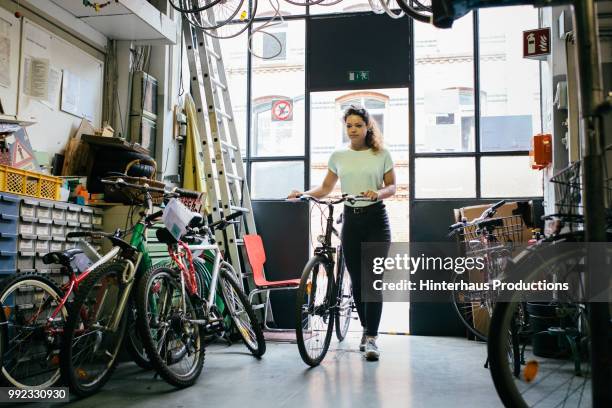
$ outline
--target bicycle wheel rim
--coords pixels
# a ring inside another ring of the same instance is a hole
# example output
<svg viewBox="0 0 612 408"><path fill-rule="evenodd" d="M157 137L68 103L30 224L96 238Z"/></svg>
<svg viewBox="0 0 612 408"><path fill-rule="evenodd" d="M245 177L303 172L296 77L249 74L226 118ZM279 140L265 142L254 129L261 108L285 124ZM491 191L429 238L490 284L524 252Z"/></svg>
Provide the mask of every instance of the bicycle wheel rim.
<svg viewBox="0 0 612 408"><path fill-rule="evenodd" d="M237 290L237 285L233 285L231 281L231 272L224 268L221 272L220 286L225 304L229 308L230 314L236 328L247 346L251 350L258 350L258 340L255 328L256 321L254 325L247 311L247 307L251 307L244 304Z"/></svg>
<svg viewBox="0 0 612 408"><path fill-rule="evenodd" d="M338 305L338 309L336 313L337 318L336 325L336 334L339 341L343 341L348 332L352 315L353 305L353 300L352 283L347 270L343 267L343 276L338 293L339 298Z"/></svg>
<svg viewBox="0 0 612 408"><path fill-rule="evenodd" d="M310 365L317 365L324 358L330 343L333 326L333 310L332 306L333 276L326 268L322 259L316 258L308 263L303 273L296 298L296 336L300 354L305 362Z"/></svg>
<svg viewBox="0 0 612 408"><path fill-rule="evenodd" d="M64 306L53 322L49 326L48 319L61 300L60 290L50 282L46 282L42 279L28 278L23 280L18 280L4 288L0 300L4 307L4 312L7 324L3 331L6 337L1 341L5 346L2 357L2 375L12 386L24 389L31 388L45 388L53 386L60 379L59 358L59 347L60 337L68 312ZM33 306L22 311L15 303L27 302ZM29 294L33 294L27 301L24 297ZM34 316L27 312L39 312ZM37 291L39 296L33 296Z"/></svg>
<svg viewBox="0 0 612 408"><path fill-rule="evenodd" d="M491 372L495 386L504 404L508 406L524 407L541 406L586 407L592 406L592 390L590 345L591 343L587 304L560 300L553 302L526 302L523 296L517 292L508 303L499 303L495 309L490 330L488 348ZM578 274L584 273L580 259L584 253L580 251L569 251L538 267L536 262L527 261L522 265L532 271L522 280L534 282L540 280L544 273L550 273L550 265L555 265L556 269L562 269L565 276L573 271ZM537 250L533 259L538 258Z"/></svg>
<svg viewBox="0 0 612 408"><path fill-rule="evenodd" d="M200 328L197 324L189 321L197 318L194 306L190 297L183 294L180 282L175 272L168 268L160 268L147 280L146 315L146 320L152 347L149 351L156 354L171 375L181 380L190 379L201 369L200 359L202 359L201 351L204 346Z"/></svg>
<svg viewBox="0 0 612 408"><path fill-rule="evenodd" d="M487 336L492 307L491 302L488 298L490 296L489 292L484 290L476 292L472 291L453 290L451 294L453 307L459 318L464 325L474 336L483 341L487 341ZM462 278L462 275L455 274L453 278L453 283Z"/></svg>
<svg viewBox="0 0 612 408"><path fill-rule="evenodd" d="M122 315L115 332L110 327L121 295L125 289L122 280L123 267L119 265L110 265L102 274L88 277L93 280L87 283L87 287L80 287L81 291L75 300L72 311L69 317L66 340L69 344L70 352L65 357L70 359L71 381L78 392L86 395L102 386L115 367L127 324L127 314Z"/></svg>

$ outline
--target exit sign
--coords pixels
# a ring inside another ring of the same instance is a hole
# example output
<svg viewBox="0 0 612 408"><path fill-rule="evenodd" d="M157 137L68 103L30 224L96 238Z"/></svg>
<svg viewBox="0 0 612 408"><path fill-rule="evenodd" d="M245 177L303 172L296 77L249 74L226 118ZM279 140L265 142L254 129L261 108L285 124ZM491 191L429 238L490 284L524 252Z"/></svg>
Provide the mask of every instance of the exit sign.
<svg viewBox="0 0 612 408"><path fill-rule="evenodd" d="M370 71L350 71L349 70L348 75L349 82L362 82L369 81L370 77Z"/></svg>

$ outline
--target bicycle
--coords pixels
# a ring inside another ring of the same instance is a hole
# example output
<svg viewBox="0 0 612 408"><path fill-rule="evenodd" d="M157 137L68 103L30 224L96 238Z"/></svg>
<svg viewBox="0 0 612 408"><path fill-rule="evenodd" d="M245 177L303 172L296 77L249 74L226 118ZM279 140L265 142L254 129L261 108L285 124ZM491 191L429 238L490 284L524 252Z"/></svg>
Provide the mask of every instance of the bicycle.
<svg viewBox="0 0 612 408"><path fill-rule="evenodd" d="M345 202L372 201L365 197L345 195L337 199L321 200L308 195L302 195L299 199L326 206L328 210L327 221L324 234L318 237L319 246L314 249L314 253L305 266L301 278L296 297L296 335L298 347L302 361L311 366L317 366L324 358L330 345L334 322L336 325L336 335L340 342L346 337L354 307L350 277L345 267L341 245L336 248L332 245L332 235L340 238L338 231L333 226L334 205ZM337 259L337 268L335 268L336 262L334 255Z"/></svg>
<svg viewBox="0 0 612 408"><path fill-rule="evenodd" d="M544 280L551 282L566 282L571 285L569 291L554 290L547 298L535 299L526 292L518 291L496 305L491 322L488 350L493 381L502 401L508 406L523 407L537 405L545 395L547 403L558 406L592 406L593 372L591 362L592 352L591 348L592 334L590 319L589 297L585 287L587 273L586 260L588 254L584 231L579 230L583 223L580 179L581 161L572 164L551 179L557 192L556 206L559 212L548 216L559 220L557 233L529 247L512 261L506 282L540 282ZM607 327L609 347L612 347L612 320ZM568 233L559 233L563 224L570 228ZM604 250L607 257L612 256L612 251L607 245ZM607 222L608 230L612 224L612 219L608 216ZM612 242L612 237L608 232L608 242Z"/></svg>
<svg viewBox="0 0 612 408"><path fill-rule="evenodd" d="M468 271L469 275L467 280L474 275L478 276L477 282L489 284L488 288L473 290L466 290L454 284L464 279L463 275L455 274L453 278L453 289L451 295L453 307L464 326L479 340L487 341L487 327L493 312L496 296L490 285L493 280L501 276L507 264L513 253L516 244L520 242L523 229L523 221L520 215L494 218L499 208L505 204L507 200L502 200L488 207L478 218L471 221L463 220L449 227L449 236L459 235L464 248L466 257L483 257L485 266L483 270Z"/></svg>
<svg viewBox="0 0 612 408"><path fill-rule="evenodd" d="M240 286L233 268L223 257L214 237L214 230L223 230L236 218L242 216L242 212L236 212L210 225L203 224L201 215L195 214L187 229L187 234L177 240L167 228L156 231L159 241L167 244L173 266L156 268L147 272L139 282L136 294L137 305L141 318L138 322L141 338L153 365L160 376L170 384L181 388L193 385L201 373L205 355L204 336L213 333L221 334L225 329L223 313L218 307L215 297L220 295L227 310L245 345L255 357L260 358L266 351L264 336L250 303ZM205 286L198 269L202 270L201 260L193 257L192 250L206 251L213 266L210 282Z"/></svg>
<svg viewBox="0 0 612 408"><path fill-rule="evenodd" d="M161 210L152 214L153 204L152 193L158 201L184 195L191 198L194 194L184 191L168 192L163 189L128 183L120 178L115 180L101 180L133 198L132 202L144 202L145 211L140 212L140 218L130 231L118 231L114 234L83 232L75 233L75 236L100 236L110 240L114 247L103 258L105 262L99 262L80 283L80 288L73 301L64 328L59 358L61 378L69 387L72 393L81 396L88 396L99 390L110 377L117 363L117 356L125 334L130 313L124 313L129 309L130 293L136 279L147 269L151 268L151 260L146 249L146 231L161 215ZM119 237L131 232L130 243Z"/></svg>

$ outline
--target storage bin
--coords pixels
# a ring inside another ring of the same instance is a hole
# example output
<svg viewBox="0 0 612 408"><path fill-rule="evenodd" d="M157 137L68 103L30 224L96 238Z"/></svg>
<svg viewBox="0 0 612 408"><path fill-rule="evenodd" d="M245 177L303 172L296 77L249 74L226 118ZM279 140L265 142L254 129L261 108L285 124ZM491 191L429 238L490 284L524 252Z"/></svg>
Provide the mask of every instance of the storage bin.
<svg viewBox="0 0 612 408"><path fill-rule="evenodd" d="M94 208L93 210L92 219L92 224L95 226L101 226L103 222L103 210L98 208Z"/></svg>
<svg viewBox="0 0 612 408"><path fill-rule="evenodd" d="M36 210L38 206L38 202L36 200L28 199L23 199L20 206L20 215L23 217L35 218L36 216Z"/></svg>
<svg viewBox="0 0 612 408"><path fill-rule="evenodd" d="M66 221L70 222L74 222L78 223L79 221L79 215L80 211L78 207L76 207L70 206L68 210L66 212L65 217Z"/></svg>
<svg viewBox="0 0 612 408"><path fill-rule="evenodd" d="M19 206L22 198L13 195L7 194L0 194L0 213L12 215L19 215Z"/></svg>
<svg viewBox="0 0 612 408"><path fill-rule="evenodd" d="M16 266L17 252L16 250L12 251L8 251L0 250L0 274L14 274L16 271Z"/></svg>
<svg viewBox="0 0 612 408"><path fill-rule="evenodd" d="M40 237L35 243L35 248L36 252L42 256L48 253L49 251L49 241L45 240L41 240Z"/></svg>
<svg viewBox="0 0 612 408"><path fill-rule="evenodd" d="M93 209L89 207L83 207L81 208L82 212L79 215L79 222L82 224L92 224Z"/></svg>
<svg viewBox="0 0 612 408"><path fill-rule="evenodd" d="M36 210L36 216L39 220L40 221L43 219L51 220L52 218L52 214L53 204L49 202L41 201L38 202L38 207Z"/></svg>
<svg viewBox="0 0 612 408"><path fill-rule="evenodd" d="M56 225L55 222L52 226L51 224L51 236L56 237L54 236L65 237L66 229L66 227L62 225Z"/></svg>
<svg viewBox="0 0 612 408"><path fill-rule="evenodd" d="M23 239L19 239L18 245L18 249L19 251L30 252L34 253L35 251L35 239L25 239L21 238Z"/></svg>
<svg viewBox="0 0 612 408"><path fill-rule="evenodd" d="M39 238L40 239L47 237L51 238L51 224L42 223L39 221L36 225L36 234Z"/></svg>
<svg viewBox="0 0 612 408"><path fill-rule="evenodd" d="M26 235L36 235L36 223L31 221L27 221L22 219L20 223L19 224L18 230L19 234Z"/></svg>
<svg viewBox="0 0 612 408"><path fill-rule="evenodd" d="M27 272L35 270L35 252L29 251L19 251L17 259L17 268L19 272Z"/></svg>
<svg viewBox="0 0 612 408"><path fill-rule="evenodd" d="M64 251L64 244L66 244L62 241L58 241L54 240L49 242L49 252L60 252Z"/></svg>
<svg viewBox="0 0 612 408"><path fill-rule="evenodd" d="M0 233L14 234L15 236L18 232L18 216L14 215L4 214L0 214Z"/></svg>
<svg viewBox="0 0 612 408"><path fill-rule="evenodd" d="M6 233L2 232L1 234L0 232L0 251L8 251L12 252L17 250L17 246L18 234L14 233Z"/></svg>
<svg viewBox="0 0 612 408"><path fill-rule="evenodd" d="M63 183L62 178L47 175L31 171L19 169L4 165L0 165L0 190L12 193L31 196L45 199L58 200L60 196L60 189Z"/></svg>

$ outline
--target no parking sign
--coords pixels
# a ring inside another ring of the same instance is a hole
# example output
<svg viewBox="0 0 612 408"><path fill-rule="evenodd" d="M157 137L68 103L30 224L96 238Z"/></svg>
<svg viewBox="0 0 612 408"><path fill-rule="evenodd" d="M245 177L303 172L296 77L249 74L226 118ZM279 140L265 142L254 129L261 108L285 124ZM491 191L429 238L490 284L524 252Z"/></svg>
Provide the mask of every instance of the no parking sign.
<svg viewBox="0 0 612 408"><path fill-rule="evenodd" d="M279 100L273 100L271 110L271 121L292 121L293 115L293 104L292 100L286 99Z"/></svg>

